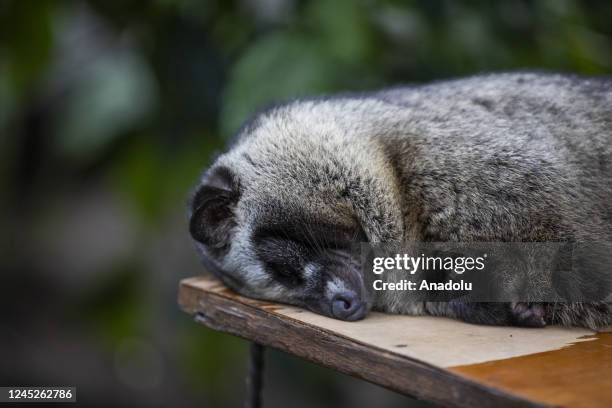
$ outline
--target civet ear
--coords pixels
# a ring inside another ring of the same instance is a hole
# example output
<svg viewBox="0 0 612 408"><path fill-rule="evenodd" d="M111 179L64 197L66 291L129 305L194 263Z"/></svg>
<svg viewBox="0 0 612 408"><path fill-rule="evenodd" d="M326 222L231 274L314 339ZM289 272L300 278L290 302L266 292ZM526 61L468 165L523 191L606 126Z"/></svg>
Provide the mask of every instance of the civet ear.
<svg viewBox="0 0 612 408"><path fill-rule="evenodd" d="M216 167L205 175L203 183L197 190L191 202L191 217L189 227L191 236L197 241L207 246L211 254L219 254L225 252L229 248L231 230L235 226L234 209L240 195L237 180L232 171L226 167Z"/></svg>

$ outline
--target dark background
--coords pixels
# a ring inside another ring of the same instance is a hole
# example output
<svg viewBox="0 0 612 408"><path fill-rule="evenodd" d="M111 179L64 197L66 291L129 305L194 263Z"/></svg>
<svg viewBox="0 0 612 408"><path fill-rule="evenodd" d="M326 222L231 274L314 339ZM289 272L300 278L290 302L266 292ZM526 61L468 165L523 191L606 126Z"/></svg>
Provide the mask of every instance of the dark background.
<svg viewBox="0 0 612 408"><path fill-rule="evenodd" d="M536 1L352 1L348 0L136 1L0 1L0 219L1 233L0 312L0 385L76 385L82 406L237 406L243 397L246 342L199 327L176 308L176 292L178 279L202 272L186 231L185 200L198 175L241 122L258 107L272 101L297 96L376 87L492 71L534 69L600 74L612 72L612 2L558 0ZM269 352L265 397L267 406L405 406L415 401L276 352Z"/></svg>

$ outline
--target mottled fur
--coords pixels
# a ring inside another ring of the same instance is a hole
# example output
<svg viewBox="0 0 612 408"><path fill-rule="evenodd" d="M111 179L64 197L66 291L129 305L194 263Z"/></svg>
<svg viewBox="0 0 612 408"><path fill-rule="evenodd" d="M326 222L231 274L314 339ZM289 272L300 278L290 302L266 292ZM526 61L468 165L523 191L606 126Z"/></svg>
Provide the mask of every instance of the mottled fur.
<svg viewBox="0 0 612 408"><path fill-rule="evenodd" d="M343 248L350 239L366 239L370 242L436 241L612 241L612 80L601 78L522 73L489 75L363 94L295 101L264 111L244 126L230 150L219 158L204 175L192 206L191 231L200 250L229 285L249 296L297 304L334 317L347 317L334 311L338 293L353 293L370 307L387 312L451 316L475 323L538 325L555 323L598 327L612 324L612 309L608 303L524 305L415 302L406 292L388 291L374 297ZM349 319L363 317L363 313L350 311Z"/></svg>

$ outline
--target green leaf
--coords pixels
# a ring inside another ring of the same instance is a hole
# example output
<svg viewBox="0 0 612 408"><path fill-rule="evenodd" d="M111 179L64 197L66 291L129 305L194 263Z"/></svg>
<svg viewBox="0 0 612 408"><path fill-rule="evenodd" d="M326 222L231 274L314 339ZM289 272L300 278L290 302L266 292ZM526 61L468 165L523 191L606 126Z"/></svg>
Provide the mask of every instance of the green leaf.
<svg viewBox="0 0 612 408"><path fill-rule="evenodd" d="M143 121L156 104L156 84L145 62L135 54L123 51L117 54L111 53L84 67L85 72L75 87L75 91L69 97L66 109L60 117L57 135L60 152L70 157L87 158L100 154L108 144Z"/></svg>
<svg viewBox="0 0 612 408"><path fill-rule="evenodd" d="M372 53L375 45L373 32L368 15L361 2L352 0L337 0L333 1L323 0L319 0L309 3L309 7L306 11L306 20L310 22L312 28L321 40L321 45L325 47L331 56L344 63L357 63L365 61Z"/></svg>
<svg viewBox="0 0 612 408"><path fill-rule="evenodd" d="M313 40L301 34L282 34L278 33L261 38L246 51L233 68L227 87L224 91L221 116L221 126L223 133L227 136L236 131L244 120L257 109L276 101L307 95L331 91L335 82L333 77L337 71L333 59L322 50Z"/></svg>

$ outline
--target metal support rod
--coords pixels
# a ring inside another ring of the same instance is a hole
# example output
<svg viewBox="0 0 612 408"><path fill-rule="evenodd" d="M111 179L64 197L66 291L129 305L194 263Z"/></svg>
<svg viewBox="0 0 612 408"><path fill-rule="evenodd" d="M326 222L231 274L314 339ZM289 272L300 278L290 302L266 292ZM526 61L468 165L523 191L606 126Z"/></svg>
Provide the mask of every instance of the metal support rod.
<svg viewBox="0 0 612 408"><path fill-rule="evenodd" d="M246 384L246 395L244 407L247 408L261 408L262 402L262 388L263 380L264 354L265 348L261 345L251 341L250 346L249 364L248 373Z"/></svg>

